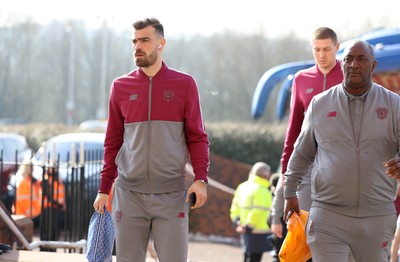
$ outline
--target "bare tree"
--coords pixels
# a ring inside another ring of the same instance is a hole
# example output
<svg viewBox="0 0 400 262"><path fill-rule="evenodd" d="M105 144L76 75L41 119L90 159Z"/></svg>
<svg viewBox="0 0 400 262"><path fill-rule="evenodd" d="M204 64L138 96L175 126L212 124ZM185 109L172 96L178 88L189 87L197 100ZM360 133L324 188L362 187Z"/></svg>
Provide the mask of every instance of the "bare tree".
<svg viewBox="0 0 400 262"><path fill-rule="evenodd" d="M47 25L40 25L28 19L22 22L17 22L5 28L0 28L0 103L0 118L22 118L28 122L65 123L71 119L75 125L87 119L105 118L107 113L109 89L113 79L134 69L132 49L130 40L131 32L118 32L108 27L105 23L97 29L87 29L81 20L73 20L64 22L54 21ZM230 31L226 31L206 37L201 35L169 38L165 51L165 59L168 65L194 75L198 83L204 117L206 121L251 121L250 110L255 88L261 76L269 69L283 63L312 59L308 41L298 37L292 32L278 38L269 38L262 31L249 34L241 34ZM268 105L263 121L273 121L275 110L273 103ZM272 99L277 96L277 90L273 90Z"/></svg>

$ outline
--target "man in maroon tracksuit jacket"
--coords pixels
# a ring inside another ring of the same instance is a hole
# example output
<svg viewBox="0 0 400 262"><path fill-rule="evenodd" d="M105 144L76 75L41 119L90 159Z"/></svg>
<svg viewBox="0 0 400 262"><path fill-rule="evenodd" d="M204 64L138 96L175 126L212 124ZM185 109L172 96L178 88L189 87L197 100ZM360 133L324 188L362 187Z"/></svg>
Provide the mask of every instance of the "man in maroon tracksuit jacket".
<svg viewBox="0 0 400 262"><path fill-rule="evenodd" d="M282 167L282 175L286 172L288 162L293 150L294 144L297 138L300 133L305 113L311 100L315 95L320 93L343 81L343 74L341 70L340 63L336 58L336 54L339 48L339 45L336 34L332 29L325 27L321 27L315 31L311 40L311 45L314 58L316 64L308 69L302 70L297 73L294 78L292 88L291 103L290 112L281 161ZM308 176L298 190L300 204L300 208L304 210L309 210L311 204L310 177Z"/></svg>
<svg viewBox="0 0 400 262"><path fill-rule="evenodd" d="M197 85L193 77L185 73L170 68L162 61L162 53L166 43L162 24L155 17L134 22L132 39L135 63L139 68L114 80L110 91L109 112L105 142L104 165L101 175L101 181L98 195L93 205L95 209L102 213L112 186L115 180L112 203L112 213L116 236L116 253L118 262L144 262L146 258L146 251L149 238L153 239L155 248L160 261L186 262L188 245L188 213L190 209L190 194L195 194L196 200L192 208L199 208L205 204L207 197L206 183L209 164L209 140L204 128ZM185 165L190 159L195 176L193 183L187 190L185 184Z"/></svg>

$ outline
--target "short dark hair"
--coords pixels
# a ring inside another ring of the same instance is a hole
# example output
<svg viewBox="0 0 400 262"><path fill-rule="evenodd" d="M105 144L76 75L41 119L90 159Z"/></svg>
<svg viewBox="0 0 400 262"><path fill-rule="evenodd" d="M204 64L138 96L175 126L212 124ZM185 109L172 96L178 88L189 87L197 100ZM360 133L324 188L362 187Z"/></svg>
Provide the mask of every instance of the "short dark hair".
<svg viewBox="0 0 400 262"><path fill-rule="evenodd" d="M144 18L146 19L139 20L133 23L133 26L135 30L139 30L143 29L148 26L152 26L158 34L160 34L163 38L164 36L164 31L163 26L158 19L154 18Z"/></svg>
<svg viewBox="0 0 400 262"><path fill-rule="evenodd" d="M318 27L314 32L312 36L312 40L318 39L317 40L327 39L331 39L334 44L337 44L338 42L337 33L336 35L335 31L328 27Z"/></svg>

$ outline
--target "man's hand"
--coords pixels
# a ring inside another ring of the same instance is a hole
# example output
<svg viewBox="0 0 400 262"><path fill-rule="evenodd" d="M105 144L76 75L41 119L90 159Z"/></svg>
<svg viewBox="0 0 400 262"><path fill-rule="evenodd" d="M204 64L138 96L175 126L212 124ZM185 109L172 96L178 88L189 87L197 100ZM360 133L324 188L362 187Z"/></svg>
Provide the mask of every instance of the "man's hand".
<svg viewBox="0 0 400 262"><path fill-rule="evenodd" d="M385 172L389 177L397 179L400 179L400 160L399 156L388 161L383 163L385 167L389 167L388 168Z"/></svg>
<svg viewBox="0 0 400 262"><path fill-rule="evenodd" d="M245 227L241 226L243 225L238 224L235 229L236 232L240 234L244 234L245 232Z"/></svg>
<svg viewBox="0 0 400 262"><path fill-rule="evenodd" d="M280 222L280 224L272 224L271 226L271 230L274 235L278 238L283 238L283 233L282 235L283 230L283 226Z"/></svg>
<svg viewBox="0 0 400 262"><path fill-rule="evenodd" d="M192 207L190 208L193 209L194 209L202 207L205 203L207 199L207 187L203 182L199 181L194 181L190 187L189 188L187 194L186 202L190 202L190 197L189 197L193 192L196 196L196 201Z"/></svg>
<svg viewBox="0 0 400 262"><path fill-rule="evenodd" d="M102 193L98 193L96 198L93 204L93 206L96 212L99 212L100 214L104 214L105 210L104 209L107 204L108 196L107 194Z"/></svg>
<svg viewBox="0 0 400 262"><path fill-rule="evenodd" d="M298 199L297 197L289 197L291 198L286 198L285 201L284 218L283 216L284 221L287 221L288 217L288 214L290 210L294 209L294 211L298 214L300 214L300 211Z"/></svg>

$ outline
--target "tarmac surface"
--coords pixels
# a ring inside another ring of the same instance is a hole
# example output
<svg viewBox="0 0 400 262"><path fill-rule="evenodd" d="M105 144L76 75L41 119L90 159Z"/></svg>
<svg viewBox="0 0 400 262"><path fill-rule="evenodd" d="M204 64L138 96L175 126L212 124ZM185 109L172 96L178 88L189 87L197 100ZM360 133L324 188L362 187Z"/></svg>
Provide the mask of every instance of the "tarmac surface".
<svg viewBox="0 0 400 262"><path fill-rule="evenodd" d="M243 262L243 253L240 247L228 244L224 244L208 242L202 242L191 241L189 244L188 255L189 259L188 262ZM264 253L262 258L262 262L272 262L272 257L268 252Z"/></svg>
<svg viewBox="0 0 400 262"><path fill-rule="evenodd" d="M188 262L239 262L243 261L243 256L241 248L233 245L209 242L190 241L188 250L189 256ZM24 251L11 250L5 253L0 256L0 261L9 262L67 262L73 261L76 262L87 262L85 254L80 254L56 252ZM272 260L271 256L268 252L263 254L262 262L271 262ZM157 261L148 256L146 262L153 262ZM115 256L112 262L116 262Z"/></svg>
<svg viewBox="0 0 400 262"><path fill-rule="evenodd" d="M196 235L190 235L189 239L188 256L188 262L243 262L243 253L238 241L235 239L228 239L210 236L203 236L198 234ZM39 251L39 249L33 251L23 250L12 250L0 255L0 261L11 262L46 262L51 261L64 262L87 262L86 256L85 254L71 253L59 247L56 252L47 252ZM269 252L265 252L262 257L262 262L272 262L272 257ZM156 260L152 258L150 252L148 252L146 262L156 262ZM35 232L33 241L38 241L39 239L37 232ZM115 256L112 262L116 262Z"/></svg>

